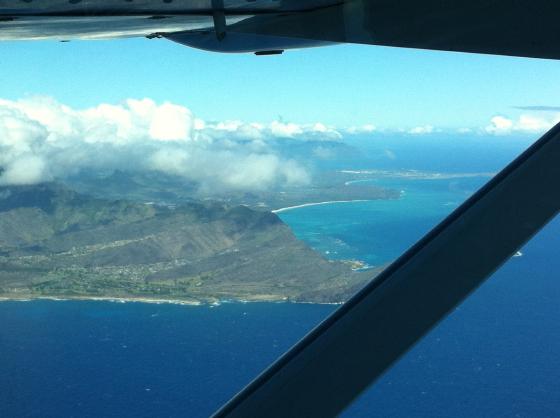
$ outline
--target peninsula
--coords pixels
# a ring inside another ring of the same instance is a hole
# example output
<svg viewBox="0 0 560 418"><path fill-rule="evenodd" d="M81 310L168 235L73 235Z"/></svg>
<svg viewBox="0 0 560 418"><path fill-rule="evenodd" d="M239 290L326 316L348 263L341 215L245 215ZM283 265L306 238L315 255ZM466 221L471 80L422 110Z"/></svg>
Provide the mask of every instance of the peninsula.
<svg viewBox="0 0 560 418"><path fill-rule="evenodd" d="M242 206L208 201L169 205L148 204L124 200L109 200L85 196L53 182L39 185L0 187L0 298L15 299L47 297L64 298L105 298L158 301L165 300L189 303L210 303L222 300L265 301L295 301L335 303L344 301L367 282L376 271L354 271L355 261L329 261L296 238L288 227L273 213Z"/></svg>

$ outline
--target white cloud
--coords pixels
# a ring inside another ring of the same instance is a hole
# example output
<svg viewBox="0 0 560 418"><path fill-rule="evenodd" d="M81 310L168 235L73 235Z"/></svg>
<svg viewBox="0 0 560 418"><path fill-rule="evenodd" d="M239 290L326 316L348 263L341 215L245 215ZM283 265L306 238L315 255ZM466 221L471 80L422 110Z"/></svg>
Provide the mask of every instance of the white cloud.
<svg viewBox="0 0 560 418"><path fill-rule="evenodd" d="M155 139L164 141L185 140L191 138L191 128L194 123L192 113L184 107L167 103L155 108L150 125L150 136Z"/></svg>
<svg viewBox="0 0 560 418"><path fill-rule="evenodd" d="M510 133L513 128L513 121L505 117L501 116L494 116L491 120L489 125L485 128L488 133Z"/></svg>
<svg viewBox="0 0 560 418"><path fill-rule="evenodd" d="M545 113L531 114L529 113L520 115L517 119L513 119L503 116L498 115L491 118L489 125L484 128L485 132L492 134L503 135L517 132L520 133L541 133L547 131L560 121L560 112L547 112Z"/></svg>
<svg viewBox="0 0 560 418"><path fill-rule="evenodd" d="M185 150L165 148L156 151L150 156L149 163L149 167L156 171L160 171L175 175L182 175L187 170L189 163L189 155Z"/></svg>
<svg viewBox="0 0 560 418"><path fill-rule="evenodd" d="M353 126L349 128L346 129L346 132L350 134L355 134L372 133L377 130L377 127L373 124L369 123L361 126Z"/></svg>
<svg viewBox="0 0 560 418"><path fill-rule="evenodd" d="M7 164L4 171L0 177L0 185L24 185L33 184L50 178L46 170L46 164L40 157L32 156L26 156L16 159Z"/></svg>
<svg viewBox="0 0 560 418"><path fill-rule="evenodd" d="M303 132L302 128L298 124L292 123L286 123L275 121L270 124L269 128L271 132L275 136L289 138L302 134Z"/></svg>
<svg viewBox="0 0 560 418"><path fill-rule="evenodd" d="M237 121L208 122L195 117L188 108L167 102L159 104L149 99L130 99L120 104L103 104L83 110L73 109L50 98L39 97L15 101L0 100L0 166L3 170L0 175L0 184L26 184L64 177L82 171L126 169L159 171L180 176L198 183L202 189L232 188L237 189L261 189L279 185L295 185L309 183L309 173L299 163L281 156L274 144L285 139L296 140L330 140L340 138L339 132L323 124L299 125L294 123L274 122L267 125Z"/></svg>
<svg viewBox="0 0 560 418"><path fill-rule="evenodd" d="M279 140L286 139L292 139L305 141L310 140L329 141L342 139L342 134L335 128L322 123L306 124L299 124L291 122L273 121L268 124L258 123L254 122L250 123L235 120L232 121L206 122L204 126L205 132L215 138L219 137L223 138L226 134L228 138L245 139L275 139Z"/></svg>
<svg viewBox="0 0 560 418"><path fill-rule="evenodd" d="M421 126L415 127L409 130L408 133L414 135L418 135L429 134L434 132L434 127L431 125L423 125L425 126Z"/></svg>

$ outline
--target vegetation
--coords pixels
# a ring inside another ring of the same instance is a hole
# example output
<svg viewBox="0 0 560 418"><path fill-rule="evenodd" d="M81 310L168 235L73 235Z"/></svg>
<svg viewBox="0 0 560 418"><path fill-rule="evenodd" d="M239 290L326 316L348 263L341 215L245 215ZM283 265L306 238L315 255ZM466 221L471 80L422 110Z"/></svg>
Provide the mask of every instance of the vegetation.
<svg viewBox="0 0 560 418"><path fill-rule="evenodd" d="M0 297L36 297L41 296L82 297L148 298L199 301L213 301L219 299L254 300L279 300L337 302L344 300L371 277L372 271L359 273L352 270L358 264L328 261L296 239L289 228L273 213L208 201L168 205L158 205L119 200L107 200L88 197L51 183L32 186L0 187Z"/></svg>

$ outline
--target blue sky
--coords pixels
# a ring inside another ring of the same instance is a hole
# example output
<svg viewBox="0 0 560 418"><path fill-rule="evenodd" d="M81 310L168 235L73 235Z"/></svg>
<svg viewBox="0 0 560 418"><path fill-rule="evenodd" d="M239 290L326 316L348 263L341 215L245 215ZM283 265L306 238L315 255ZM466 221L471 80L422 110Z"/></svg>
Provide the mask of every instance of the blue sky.
<svg viewBox="0 0 560 418"><path fill-rule="evenodd" d="M235 120L267 122L280 118L297 123L319 122L339 127L357 126L370 123L385 129L407 129L427 125L445 129L486 126L492 117L499 115L514 119L527 112L513 108L517 106L560 105L560 62L541 60L350 45L286 52L283 56L225 55L198 51L164 40L129 39L108 41L38 42L2 42L1 88L0 97L13 100L36 95L46 95L74 108L83 108L104 103L119 103L128 98L150 98L159 103L169 101L188 107L196 116L206 120Z"/></svg>

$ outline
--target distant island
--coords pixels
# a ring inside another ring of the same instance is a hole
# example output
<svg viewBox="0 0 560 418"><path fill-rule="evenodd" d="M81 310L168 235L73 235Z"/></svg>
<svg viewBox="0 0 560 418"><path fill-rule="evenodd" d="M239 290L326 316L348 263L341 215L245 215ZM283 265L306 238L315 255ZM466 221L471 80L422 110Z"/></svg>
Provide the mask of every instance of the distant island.
<svg viewBox="0 0 560 418"><path fill-rule="evenodd" d="M0 298L15 299L47 297L119 299L208 303L224 300L253 301L284 301L334 303L345 301L376 274L376 270L360 271L360 263L355 261L329 261L297 239L288 226L270 211L255 210L246 206L212 201L194 201L168 205L142 203L137 201L101 199L78 193L55 182L36 185L0 187Z"/></svg>

